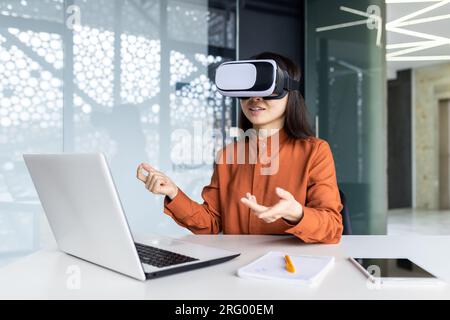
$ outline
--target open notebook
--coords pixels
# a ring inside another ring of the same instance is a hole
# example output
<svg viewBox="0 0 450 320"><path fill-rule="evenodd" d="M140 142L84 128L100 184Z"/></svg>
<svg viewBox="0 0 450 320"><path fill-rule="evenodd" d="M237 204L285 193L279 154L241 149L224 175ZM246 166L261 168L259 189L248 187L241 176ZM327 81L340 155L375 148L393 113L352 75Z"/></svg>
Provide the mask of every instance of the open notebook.
<svg viewBox="0 0 450 320"><path fill-rule="evenodd" d="M251 263L241 268L237 272L238 276L244 278L249 278L281 281L286 282L290 282L310 286L314 286L318 285L327 272L334 264L334 257L330 256L318 256L296 255L290 255L292 261L296 269L295 273L288 272L285 267L285 253L279 252L270 252Z"/></svg>

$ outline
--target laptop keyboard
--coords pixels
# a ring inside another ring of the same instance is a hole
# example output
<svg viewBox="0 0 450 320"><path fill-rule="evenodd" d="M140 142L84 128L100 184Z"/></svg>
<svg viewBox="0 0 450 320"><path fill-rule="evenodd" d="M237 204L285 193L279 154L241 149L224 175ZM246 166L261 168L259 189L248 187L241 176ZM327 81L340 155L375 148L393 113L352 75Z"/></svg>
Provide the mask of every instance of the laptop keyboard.
<svg viewBox="0 0 450 320"><path fill-rule="evenodd" d="M141 262L160 268L179 264L198 260L198 259L172 252L146 245L135 243L136 248L141 261Z"/></svg>

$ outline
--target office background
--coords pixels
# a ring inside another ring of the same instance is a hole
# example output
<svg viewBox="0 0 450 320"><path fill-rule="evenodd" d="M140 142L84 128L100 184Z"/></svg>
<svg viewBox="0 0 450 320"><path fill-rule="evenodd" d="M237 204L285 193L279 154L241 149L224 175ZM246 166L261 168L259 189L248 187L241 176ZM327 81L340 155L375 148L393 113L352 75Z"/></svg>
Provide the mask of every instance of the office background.
<svg viewBox="0 0 450 320"><path fill-rule="evenodd" d="M210 182L211 164L181 159L182 165L172 153L174 138L171 134L176 128L193 132L196 124L225 133L236 125L237 115L236 101L219 95L212 81L215 67L224 61L247 57L262 51L275 51L289 56L303 68L303 87L311 122L319 137L328 140L334 153L339 185L347 195L353 234L448 233L450 222L449 144L450 50L445 44L450 32L450 5L444 1L352 0L234 0L0 0L0 265L22 255L36 250L52 241L51 233L22 158L22 153L104 152L107 157L132 231L176 235L189 234L162 213L162 198L149 194L135 178L136 164L149 162L165 172L192 198L199 201L202 187ZM415 21L406 25L388 23L406 16Z"/></svg>

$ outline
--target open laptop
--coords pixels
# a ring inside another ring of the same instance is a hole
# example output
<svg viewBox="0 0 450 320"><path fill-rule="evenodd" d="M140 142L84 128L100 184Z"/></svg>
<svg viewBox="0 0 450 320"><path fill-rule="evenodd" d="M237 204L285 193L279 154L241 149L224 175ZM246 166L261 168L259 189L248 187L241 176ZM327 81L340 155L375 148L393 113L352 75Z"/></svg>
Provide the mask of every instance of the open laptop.
<svg viewBox="0 0 450 320"><path fill-rule="evenodd" d="M190 243L184 241L158 236L152 236L141 239L133 238L105 157L100 153L93 154L24 154L24 159L60 250L74 256L140 280L144 280L203 267L227 261L239 256L239 253Z"/></svg>

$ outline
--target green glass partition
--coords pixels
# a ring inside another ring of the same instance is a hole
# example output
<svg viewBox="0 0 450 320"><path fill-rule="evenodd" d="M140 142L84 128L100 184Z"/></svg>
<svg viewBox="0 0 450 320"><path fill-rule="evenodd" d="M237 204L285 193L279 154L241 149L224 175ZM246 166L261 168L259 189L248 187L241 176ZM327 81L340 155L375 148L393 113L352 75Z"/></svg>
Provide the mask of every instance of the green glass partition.
<svg viewBox="0 0 450 320"><path fill-rule="evenodd" d="M334 154L339 186L346 196L354 234L386 234L387 195L386 172L386 119L385 34L384 29L385 5L384 1L378 0L367 1L361 0L307 0L305 4L306 18L305 97L318 137L328 141Z"/></svg>

